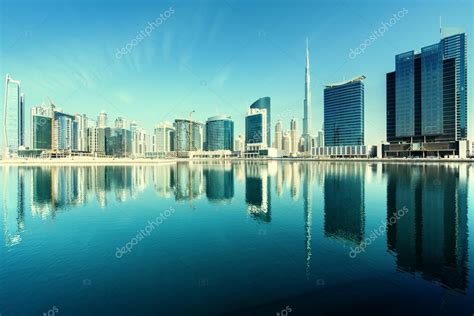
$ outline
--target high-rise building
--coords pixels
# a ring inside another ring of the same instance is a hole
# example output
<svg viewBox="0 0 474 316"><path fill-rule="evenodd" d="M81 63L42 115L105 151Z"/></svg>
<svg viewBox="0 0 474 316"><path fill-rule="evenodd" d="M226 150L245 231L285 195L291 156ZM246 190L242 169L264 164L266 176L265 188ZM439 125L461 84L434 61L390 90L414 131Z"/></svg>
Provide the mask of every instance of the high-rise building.
<svg viewBox="0 0 474 316"><path fill-rule="evenodd" d="M266 141L267 147L271 147L271 101L270 97L262 97L254 102L250 107L250 109L262 109L266 110L266 123L267 125L266 130L267 128L266 137Z"/></svg>
<svg viewBox="0 0 474 316"><path fill-rule="evenodd" d="M44 150L51 150L52 116L52 108L48 106L41 105L39 106L35 106L31 108L30 137L30 142L31 149Z"/></svg>
<svg viewBox="0 0 474 316"><path fill-rule="evenodd" d="M267 118L267 114L266 109L251 108L247 113L245 121L245 143L247 152L258 152L260 149L268 147L267 137L268 127Z"/></svg>
<svg viewBox="0 0 474 316"><path fill-rule="evenodd" d="M97 127L102 128L106 128L108 125L108 120L107 115L105 111L101 111L98 116L97 121Z"/></svg>
<svg viewBox="0 0 474 316"><path fill-rule="evenodd" d="M154 132L154 151L157 153L161 153L165 154L175 150L175 129L170 122L164 122L156 125Z"/></svg>
<svg viewBox="0 0 474 316"><path fill-rule="evenodd" d="M58 151L68 151L77 150L77 123L74 115L67 114L58 109L55 109L54 114L53 141L52 149Z"/></svg>
<svg viewBox="0 0 474 316"><path fill-rule="evenodd" d="M244 141L242 135L240 135L235 139L234 150L236 151L243 152L244 150Z"/></svg>
<svg viewBox="0 0 474 316"><path fill-rule="evenodd" d="M464 32L443 38L438 43L422 48L420 54L413 51L400 54L395 57L396 70L386 74L386 100L387 120L386 124L387 140L390 144L385 152L389 156L404 156L451 155L459 152L459 142L467 139L467 65L466 38Z"/></svg>
<svg viewBox="0 0 474 316"><path fill-rule="evenodd" d="M290 135L291 141L290 154L295 155L297 155L298 151L298 143L299 138L298 135L297 124L296 119L292 118L290 122Z"/></svg>
<svg viewBox="0 0 474 316"><path fill-rule="evenodd" d="M129 129L130 126L129 125L126 119L122 117L117 117L115 121L115 126L116 128ZM136 124L135 122L135 126L136 128Z"/></svg>
<svg viewBox="0 0 474 316"><path fill-rule="evenodd" d="M350 80L341 83L325 85L324 94L324 142L326 147L337 146L356 146L364 145L364 86L363 81L366 76L360 76Z"/></svg>
<svg viewBox="0 0 474 316"><path fill-rule="evenodd" d="M277 149L277 150L281 150L282 148L282 136L283 138L282 125L280 120L276 123L275 128L275 139L273 147Z"/></svg>
<svg viewBox="0 0 474 316"><path fill-rule="evenodd" d="M94 126L93 127L89 127L87 130L88 140L88 151L95 155L105 155L105 129Z"/></svg>
<svg viewBox="0 0 474 316"><path fill-rule="evenodd" d="M86 115L87 114L76 114L75 116L75 120L77 124L77 144L76 149L79 151L84 151L82 152L88 151L88 141L87 137L88 119Z"/></svg>
<svg viewBox="0 0 474 316"><path fill-rule="evenodd" d="M132 155L135 157L139 157L143 158L148 150L148 135L145 129L141 128L135 128L135 126L131 132L132 138Z"/></svg>
<svg viewBox="0 0 474 316"><path fill-rule="evenodd" d="M105 155L113 157L129 157L132 153L132 136L130 131L126 129L118 128L108 128L103 129L105 130Z"/></svg>
<svg viewBox="0 0 474 316"><path fill-rule="evenodd" d="M202 151L204 146L204 125L203 123L187 119L176 119L174 124L175 130L175 143L177 152L196 151Z"/></svg>
<svg viewBox="0 0 474 316"><path fill-rule="evenodd" d="M283 155L285 156L289 156L292 150L292 146L291 137L289 132L285 132L283 135L282 139L282 143Z"/></svg>
<svg viewBox="0 0 474 316"><path fill-rule="evenodd" d="M11 155L16 155L19 148L25 145L25 124L24 120L25 102L25 98L23 94L21 94L21 85L20 81L14 80L8 75L6 75L5 82L5 93L3 113L3 148L5 157L9 157Z"/></svg>
<svg viewBox="0 0 474 316"><path fill-rule="evenodd" d="M305 90L304 107L303 130L303 137L304 141L303 146L303 152L311 152L312 150L313 137L312 120L311 98L310 77L309 50L308 43L307 39L306 46L306 56L305 79Z"/></svg>
<svg viewBox="0 0 474 316"><path fill-rule="evenodd" d="M207 150L211 151L220 150L233 150L234 132L234 123L230 116L225 116L221 115L208 118L206 125L206 138Z"/></svg>
<svg viewBox="0 0 474 316"><path fill-rule="evenodd" d="M324 144L324 129L320 129L318 132L317 138L317 142L316 147L322 147L326 146Z"/></svg>

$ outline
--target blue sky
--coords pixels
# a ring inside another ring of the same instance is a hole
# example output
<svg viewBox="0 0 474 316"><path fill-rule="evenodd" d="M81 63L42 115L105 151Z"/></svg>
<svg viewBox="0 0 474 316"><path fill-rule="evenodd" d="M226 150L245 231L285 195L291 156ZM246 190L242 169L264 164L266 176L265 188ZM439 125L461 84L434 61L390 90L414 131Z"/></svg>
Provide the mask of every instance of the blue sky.
<svg viewBox="0 0 474 316"><path fill-rule="evenodd" d="M259 97L268 96L272 97L272 120L282 119L286 130L292 117L302 120L303 112L305 51L305 38L309 37L312 82L313 124L315 131L321 127L323 112L323 85L362 75L366 75L365 85L366 143L378 143L385 138L385 73L394 70L394 58L396 54L422 47L439 41L439 15L443 25L464 28L470 44L473 27L473 4L469 0L427 1L301 1L237 0L120 1L104 0L64 1L0 0L0 75L10 74L15 79L22 81L22 90L26 94L27 108L47 101L46 95L67 113L85 113L94 119L101 110L106 110L111 121L120 116L135 120L149 131L158 122L186 116L195 109L194 118L204 121L215 114L229 114L234 118L237 135L243 132L245 113L249 105ZM385 22L404 7L408 12L362 53L353 59L349 58L350 49L357 47ZM117 52L171 7L173 13L122 57L117 59ZM469 44L469 83L472 83L472 48ZM473 114L470 109L470 139L473 135ZM469 108L473 101L471 84L469 91Z"/></svg>

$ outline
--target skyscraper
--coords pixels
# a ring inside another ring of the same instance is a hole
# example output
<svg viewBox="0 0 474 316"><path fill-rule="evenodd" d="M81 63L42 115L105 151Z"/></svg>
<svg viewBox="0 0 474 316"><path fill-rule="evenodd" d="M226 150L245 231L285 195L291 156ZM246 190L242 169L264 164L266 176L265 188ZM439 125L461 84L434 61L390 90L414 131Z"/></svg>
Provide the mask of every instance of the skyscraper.
<svg viewBox="0 0 474 316"><path fill-rule="evenodd" d="M266 111L266 125L267 123L266 130L267 128L266 137L266 141L267 147L271 147L271 101L270 97L262 97L254 102L250 107L250 109L265 109Z"/></svg>
<svg viewBox="0 0 474 316"><path fill-rule="evenodd" d="M275 139L273 147L277 149L277 150L281 150L282 148L282 136L283 138L282 129L282 125L280 120L276 123L275 128Z"/></svg>
<svg viewBox="0 0 474 316"><path fill-rule="evenodd" d="M108 121L107 115L105 111L101 111L98 116L97 121L97 127L102 128L103 128L107 127Z"/></svg>
<svg viewBox="0 0 474 316"><path fill-rule="evenodd" d="M306 56L305 79L305 92L304 107L303 130L303 136L304 140L303 149L304 152L311 152L312 148L312 137L313 133L312 128L312 117L311 100L310 77L309 51L308 42L308 38L306 44Z"/></svg>
<svg viewBox="0 0 474 316"><path fill-rule="evenodd" d="M251 108L247 113L245 121L245 137L246 151L249 152L257 153L260 149L268 147L267 136L268 131L267 114L266 109Z"/></svg>
<svg viewBox="0 0 474 316"><path fill-rule="evenodd" d="M325 146L351 146L364 145L364 86L363 81L366 76L360 76L341 83L325 85L324 94L324 138Z"/></svg>
<svg viewBox="0 0 474 316"><path fill-rule="evenodd" d="M52 115L52 108L48 106L40 105L42 106L35 106L31 108L31 122L30 131L31 149L51 150Z"/></svg>
<svg viewBox="0 0 474 316"><path fill-rule="evenodd" d="M4 137L3 142L4 154L6 158L12 154L16 155L20 147L24 145L25 126L24 125L24 113L25 101L24 96L21 92L21 85L20 81L14 80L8 75L6 75L5 82L4 108L3 119L3 131Z"/></svg>
<svg viewBox="0 0 474 316"><path fill-rule="evenodd" d="M297 128L297 123L296 119L293 118L290 122L290 129L291 147L290 154L295 155L297 155L298 151L298 138L299 140Z"/></svg>
<svg viewBox="0 0 474 316"><path fill-rule="evenodd" d="M170 122L164 122L156 125L154 132L155 138L155 152L165 154L176 149L174 147L175 137L175 129Z"/></svg>
<svg viewBox="0 0 474 316"><path fill-rule="evenodd" d="M459 141L467 139L467 72L466 41L465 34L461 33L444 38L438 43L422 48L420 54L413 51L400 54L395 57L396 70L386 74L387 141L391 144L385 154L392 156L410 156L443 155L456 154L459 150Z"/></svg>
<svg viewBox="0 0 474 316"><path fill-rule="evenodd" d="M174 124L175 130L175 136L176 138L175 143L177 151L202 151L204 143L204 125L203 123L187 119L176 119Z"/></svg>
<svg viewBox="0 0 474 316"><path fill-rule="evenodd" d="M234 123L230 116L225 116L221 115L208 118L206 125L206 136L207 150L211 151L220 150L233 150L234 130Z"/></svg>
<svg viewBox="0 0 474 316"><path fill-rule="evenodd" d="M75 120L77 123L77 138L76 142L77 144L76 149L79 151L87 151L88 149L88 141L87 137L88 119L86 115L86 114L76 114L75 116Z"/></svg>

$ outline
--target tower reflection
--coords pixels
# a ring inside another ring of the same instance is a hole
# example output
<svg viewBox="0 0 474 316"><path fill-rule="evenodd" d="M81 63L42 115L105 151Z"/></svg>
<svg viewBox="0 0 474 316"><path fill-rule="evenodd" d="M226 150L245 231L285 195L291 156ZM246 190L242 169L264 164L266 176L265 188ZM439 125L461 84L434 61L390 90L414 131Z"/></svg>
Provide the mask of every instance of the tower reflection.
<svg viewBox="0 0 474 316"><path fill-rule="evenodd" d="M365 181L365 173L364 164L353 163L349 164L343 163L329 163L324 165L324 225L325 235L329 237L360 244L364 238L365 226Z"/></svg>
<svg viewBox="0 0 474 316"><path fill-rule="evenodd" d="M271 222L271 179L268 170L268 166L266 163L254 162L249 162L245 164L245 200L247 205L247 209L250 215L251 215L256 219L265 222Z"/></svg>
<svg viewBox="0 0 474 316"><path fill-rule="evenodd" d="M463 291L467 288L467 251L468 247L467 204L467 165L433 165L429 166L385 165L384 172L388 175L387 192L387 217L391 217L394 212L404 206L410 211L397 220L395 224L387 226L387 239L388 249L395 253L398 269L412 273L419 273L423 278L440 282L449 287Z"/></svg>

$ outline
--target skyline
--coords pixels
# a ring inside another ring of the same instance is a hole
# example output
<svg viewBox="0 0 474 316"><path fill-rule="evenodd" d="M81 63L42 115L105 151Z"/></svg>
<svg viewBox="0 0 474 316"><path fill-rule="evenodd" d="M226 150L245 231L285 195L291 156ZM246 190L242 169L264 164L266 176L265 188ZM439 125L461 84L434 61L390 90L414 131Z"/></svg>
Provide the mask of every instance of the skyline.
<svg viewBox="0 0 474 316"><path fill-rule="evenodd" d="M366 101L366 144L376 144L385 139L385 73L393 70L394 56L413 49L417 50L439 39L439 16L442 15L442 25L460 27L466 32L469 42L472 32L472 25L469 21L471 4L460 1L458 7L446 2L431 3L426 1L373 4L369 1L355 5L343 1L335 3L320 2L316 4L297 2L289 12L282 3L273 4L257 26L249 22L265 10L266 2L253 4L231 1L221 4L211 0L193 4L188 1L168 2L158 6L147 2L147 8L130 13L125 3L112 8L107 19L101 20L105 2L99 3L95 12L88 12L88 4L64 4L58 19L52 19L49 14L33 23L27 17L40 16L53 6L57 9L57 1L51 1L43 5L29 3L21 13L25 23L9 32L2 31L2 58L0 73L8 73L22 82L22 90L26 96L26 114L31 107L47 101L46 96L66 112L75 114L79 108L93 120L101 110L106 110L110 118L126 117L150 131L157 123L187 117L190 110L196 110L195 119L204 122L210 117L219 114L231 115L235 123L235 136L244 134L244 118L247 107L262 96L272 97L272 131L278 119L282 120L284 130L288 130L291 118L297 118L299 134L303 132L303 118L305 51L305 38L309 38L312 84L312 131L321 129L323 114L323 85L351 78L361 73L368 77L365 83ZM171 6L175 11L129 52L118 60L114 54L146 27L148 22L165 13ZM362 53L350 59L350 50L358 47L375 30L405 7L408 12ZM13 10L18 4L7 1L2 3L2 30L18 21ZM117 30L118 24L106 24L125 13L127 19L117 19L125 25ZM337 7L343 5L355 9L338 12ZM92 23L81 24L81 17L87 16ZM469 123L469 139L473 136L472 119ZM333 21L342 16L348 18L339 24ZM136 111L137 104L145 104L142 111ZM468 100L472 100L472 91L468 90ZM468 67L468 82L473 77ZM310 21L305 18L310 14L315 17ZM330 28L331 38L324 36ZM56 29L66 19L61 30ZM283 20L275 19L283 13ZM241 22L233 26L233 19ZM87 32L88 40L82 41ZM468 61L472 55L468 49ZM352 12L350 18L345 12Z"/></svg>

